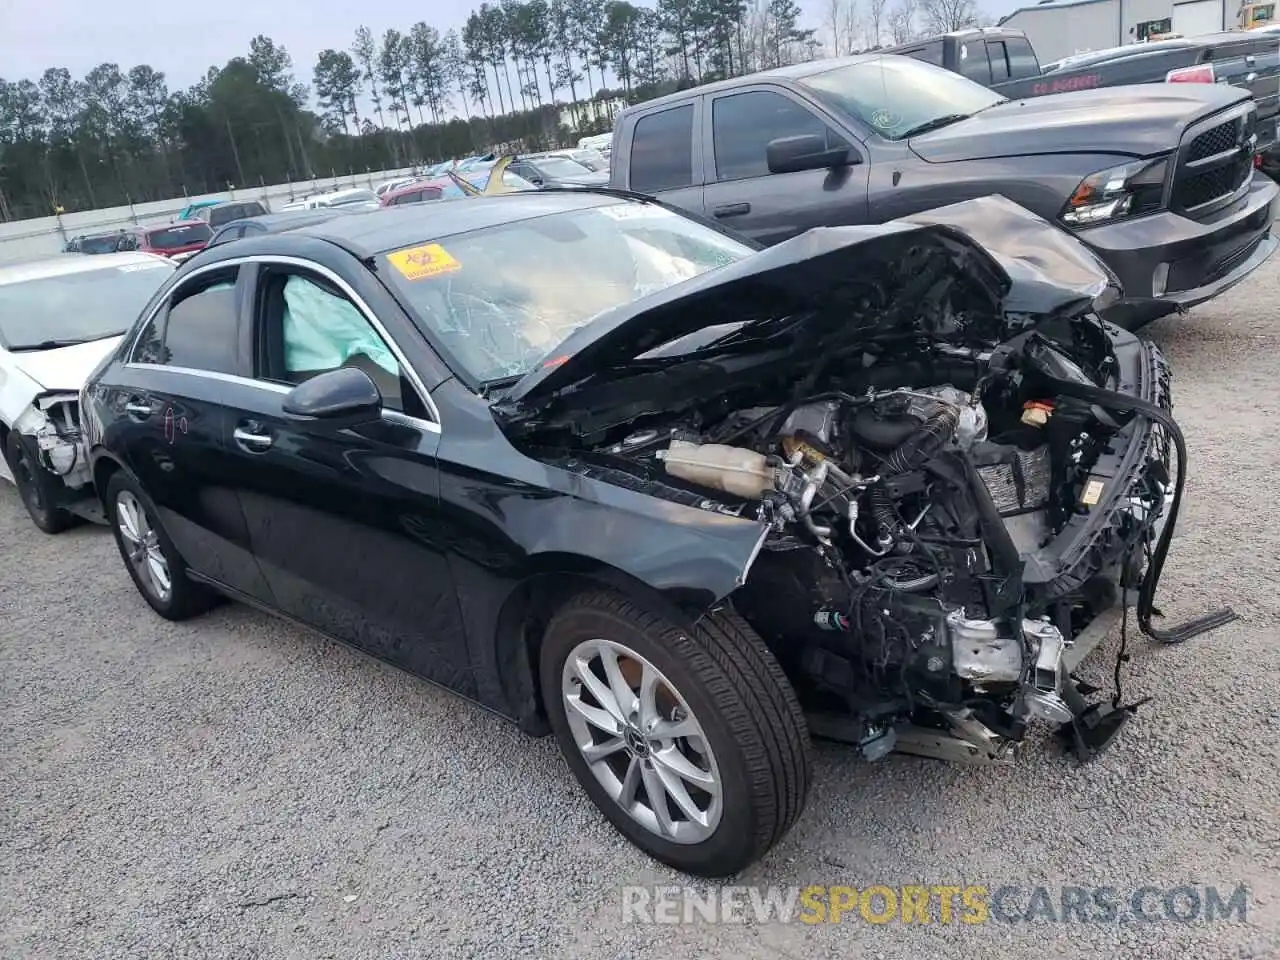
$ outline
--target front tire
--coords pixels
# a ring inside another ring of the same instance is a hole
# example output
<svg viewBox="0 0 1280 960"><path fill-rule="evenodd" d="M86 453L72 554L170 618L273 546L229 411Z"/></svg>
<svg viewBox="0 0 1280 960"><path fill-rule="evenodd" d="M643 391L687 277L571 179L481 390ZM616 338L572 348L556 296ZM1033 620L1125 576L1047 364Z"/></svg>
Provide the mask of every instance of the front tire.
<svg viewBox="0 0 1280 960"><path fill-rule="evenodd" d="M687 631L627 598L608 592L590 592L571 600L551 618L540 654L542 692L553 731L568 764L593 801L620 832L649 855L679 870L709 878L735 874L760 858L791 828L803 809L809 782L808 732L793 690L771 652L742 618L726 608L708 614Z"/></svg>
<svg viewBox="0 0 1280 960"><path fill-rule="evenodd" d="M56 505L61 485L60 481L41 466L32 447L16 430L11 430L7 435L4 446L4 454L25 508L35 525L46 534L58 534L70 528L75 521L73 515Z"/></svg>
<svg viewBox="0 0 1280 960"><path fill-rule="evenodd" d="M209 588L188 579L187 566L161 525L154 504L136 482L121 469L110 477L103 497L116 542L125 565L138 591L153 609L164 618L175 621L185 620L207 610L217 602L217 596Z"/></svg>

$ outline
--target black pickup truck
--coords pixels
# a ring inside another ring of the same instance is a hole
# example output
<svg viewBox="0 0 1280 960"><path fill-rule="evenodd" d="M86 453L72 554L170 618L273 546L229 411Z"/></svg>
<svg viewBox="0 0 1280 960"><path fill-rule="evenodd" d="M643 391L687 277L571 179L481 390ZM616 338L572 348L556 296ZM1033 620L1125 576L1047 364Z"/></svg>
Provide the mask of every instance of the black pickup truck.
<svg viewBox="0 0 1280 960"><path fill-rule="evenodd" d="M610 186L658 195L667 202L710 217L768 246L815 227L885 222L975 197L1000 194L1080 238L1113 272L1127 297L1112 319L1131 327L1215 296L1256 269L1278 246L1271 232L1278 186L1255 172L1257 107L1243 90L1223 85L1177 84L1121 87L1012 100L950 71L903 56L865 55L800 64L697 87L624 109L615 122Z"/></svg>
<svg viewBox="0 0 1280 960"><path fill-rule="evenodd" d="M1169 82L1225 84L1248 90L1257 105L1259 147L1269 172L1280 168L1280 148L1274 149L1280 112L1280 40L1275 33L1245 31L1227 32L1133 44L1074 56L1042 66L1030 41L1021 30L996 27L962 30L876 51L907 56L956 72L1013 99L1125 85Z"/></svg>

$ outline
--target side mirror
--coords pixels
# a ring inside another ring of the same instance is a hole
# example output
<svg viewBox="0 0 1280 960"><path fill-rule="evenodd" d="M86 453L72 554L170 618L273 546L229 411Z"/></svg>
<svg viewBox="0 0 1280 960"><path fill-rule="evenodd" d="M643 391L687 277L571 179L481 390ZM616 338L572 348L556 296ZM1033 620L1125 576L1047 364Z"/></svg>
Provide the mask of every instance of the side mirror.
<svg viewBox="0 0 1280 960"><path fill-rule="evenodd" d="M345 423L359 423L378 417L382 407L382 398L378 388L368 374L358 368L342 367L318 375L298 385L287 394L282 403L282 410L289 418Z"/></svg>
<svg viewBox="0 0 1280 960"><path fill-rule="evenodd" d="M832 168L851 165L861 161L847 144L829 148L825 137L811 134L778 138L769 142L765 150L769 173L783 173Z"/></svg>

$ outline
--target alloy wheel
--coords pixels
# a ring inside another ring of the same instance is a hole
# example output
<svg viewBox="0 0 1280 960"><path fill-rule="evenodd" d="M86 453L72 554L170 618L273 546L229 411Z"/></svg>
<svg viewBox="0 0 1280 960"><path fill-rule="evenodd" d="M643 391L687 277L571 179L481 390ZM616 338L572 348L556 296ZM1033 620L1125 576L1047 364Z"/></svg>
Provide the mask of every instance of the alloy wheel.
<svg viewBox="0 0 1280 960"><path fill-rule="evenodd" d="M562 671L562 692L570 734L591 771L609 795L636 822L670 843L693 844L707 840L717 829L723 810L722 784L717 764L704 730L682 695L658 668L630 648L613 641L592 638L577 645L566 658Z"/></svg>
<svg viewBox="0 0 1280 960"><path fill-rule="evenodd" d="M133 493L127 490L120 490L116 500L116 525L125 546L127 558L137 574L139 582L160 602L167 602L172 590L171 573L159 543L158 533L149 520L145 509Z"/></svg>

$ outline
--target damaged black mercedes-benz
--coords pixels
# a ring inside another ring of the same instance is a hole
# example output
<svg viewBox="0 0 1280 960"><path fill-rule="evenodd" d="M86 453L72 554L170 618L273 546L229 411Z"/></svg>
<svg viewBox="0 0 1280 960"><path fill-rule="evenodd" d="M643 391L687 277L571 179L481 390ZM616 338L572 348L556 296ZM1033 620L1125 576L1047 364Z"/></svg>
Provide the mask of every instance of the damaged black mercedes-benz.
<svg viewBox="0 0 1280 960"><path fill-rule="evenodd" d="M438 205L426 221L412 209L349 218L212 248L184 266L82 392L92 471L130 576L155 611L176 620L207 610L214 590L280 613L446 686L555 740L585 791L623 835L663 862L704 876L734 873L764 854L800 817L809 787L809 731L849 742L872 760L894 750L964 761L1008 761L1032 725L1053 726L1084 757L1106 745L1132 705L1077 682L1076 665L1132 604L1146 633L1172 642L1223 621L1230 613L1160 631L1153 602L1182 491L1186 450L1170 412L1170 374L1156 347L1104 320L1120 295L1105 267L1074 238L999 197L975 200L885 225L816 230L766 250L648 198L606 192L545 190ZM228 329L216 369L199 368L213 319Z"/></svg>

